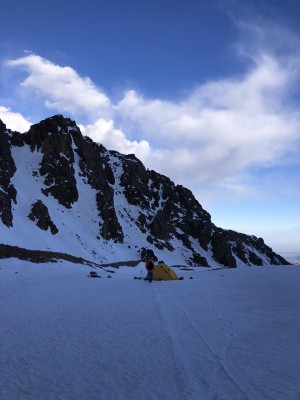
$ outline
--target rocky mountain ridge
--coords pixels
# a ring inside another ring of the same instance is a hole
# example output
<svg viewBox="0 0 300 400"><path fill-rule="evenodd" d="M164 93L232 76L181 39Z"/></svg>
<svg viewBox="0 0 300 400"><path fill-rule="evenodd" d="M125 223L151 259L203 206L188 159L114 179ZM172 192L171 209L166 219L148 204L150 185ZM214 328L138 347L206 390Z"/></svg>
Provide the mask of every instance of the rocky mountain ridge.
<svg viewBox="0 0 300 400"><path fill-rule="evenodd" d="M190 190L174 183L167 177L146 168L133 154L125 155L112 151L84 136L74 121L57 114L32 126L27 133L11 132L0 120L0 225L4 244L19 246L24 243L32 249L62 251L102 262L111 257L117 259L137 259L143 248L151 249L157 257L190 265L207 266L213 263L229 267L243 265L288 264L288 262L266 245L262 239L217 227L211 222L211 216L203 209Z"/></svg>

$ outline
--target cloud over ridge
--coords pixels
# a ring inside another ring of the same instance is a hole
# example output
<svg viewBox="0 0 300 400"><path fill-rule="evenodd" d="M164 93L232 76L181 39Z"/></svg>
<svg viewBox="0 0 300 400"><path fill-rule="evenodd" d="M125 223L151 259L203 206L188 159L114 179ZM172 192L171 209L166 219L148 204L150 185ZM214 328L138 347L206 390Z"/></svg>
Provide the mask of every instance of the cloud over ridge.
<svg viewBox="0 0 300 400"><path fill-rule="evenodd" d="M34 90L38 96L45 98L45 102L46 107L56 110L61 109L72 114L79 113L93 114L95 110L104 112L110 106L110 102L107 96L96 87L88 77L80 77L74 69L68 66L64 67L57 65L38 55L32 54L13 60L6 61L7 66L24 69L28 75L26 79L21 84L25 90Z"/></svg>
<svg viewBox="0 0 300 400"><path fill-rule="evenodd" d="M247 168L260 167L265 168L281 162L291 149L299 145L300 120L298 111L286 100L295 81L299 80L300 58L298 52L290 53L287 61L275 53L259 47L255 55L252 44L251 64L242 74L200 84L180 101L170 101L148 98L133 90L129 90L115 103L87 77L81 77L72 67L62 67L34 54L7 61L6 67L25 70L26 78L21 81L21 89L29 95L34 91L38 99L43 99L47 108L57 112L70 114L82 128L83 133L107 147L125 153L135 153L147 166L171 177L176 183L189 182L190 187L204 184L225 186L244 194L243 183L239 180L246 175ZM231 187L229 182L236 182Z"/></svg>

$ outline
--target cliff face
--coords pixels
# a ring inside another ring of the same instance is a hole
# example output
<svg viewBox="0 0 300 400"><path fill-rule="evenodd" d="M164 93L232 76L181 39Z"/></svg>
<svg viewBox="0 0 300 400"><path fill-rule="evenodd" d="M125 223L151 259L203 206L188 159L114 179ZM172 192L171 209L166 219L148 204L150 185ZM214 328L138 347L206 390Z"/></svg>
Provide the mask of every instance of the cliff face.
<svg viewBox="0 0 300 400"><path fill-rule="evenodd" d="M101 145L94 143L89 137L83 137L75 122L58 115L31 126L27 133L10 132L0 120L0 226L7 229L6 244L17 245L27 242L27 247L51 250L60 250L87 254L96 259L133 257L137 258L143 248L152 249L160 258L176 260L192 265L208 266L212 262L233 268L239 264L253 265L276 264L289 264L265 245L263 239L219 228L212 224L210 215L203 209L190 190L174 184L169 178L147 169L134 155L123 155L114 151L109 151Z"/></svg>

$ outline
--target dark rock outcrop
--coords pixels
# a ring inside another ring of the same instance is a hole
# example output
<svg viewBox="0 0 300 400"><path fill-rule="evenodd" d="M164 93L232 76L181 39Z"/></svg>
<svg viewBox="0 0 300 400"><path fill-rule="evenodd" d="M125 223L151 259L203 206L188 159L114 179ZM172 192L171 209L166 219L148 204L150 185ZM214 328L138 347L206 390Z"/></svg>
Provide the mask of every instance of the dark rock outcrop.
<svg viewBox="0 0 300 400"><path fill-rule="evenodd" d="M39 172L44 178L44 184L47 186L41 190L46 196L51 195L62 205L67 208L71 208L72 204L78 200L78 194L74 172L74 154L72 146L73 140L71 132L74 130L78 132L78 128L75 123L59 115L43 121L38 124L32 125L25 137L25 142L30 145L31 151L40 150L43 156Z"/></svg>
<svg viewBox="0 0 300 400"><path fill-rule="evenodd" d="M41 200L39 200L33 204L31 212L28 216L29 219L36 223L37 226L41 229L46 231L46 230L50 229L50 230L53 235L58 233L58 230L56 226L52 221L49 215L48 209L47 208L43 203Z"/></svg>
<svg viewBox="0 0 300 400"><path fill-rule="evenodd" d="M211 240L211 247L214 259L219 263L225 266L225 267L234 268L237 266L235 257L233 255L232 246L226 235L226 231L220 230L222 229L217 229L213 234Z"/></svg>
<svg viewBox="0 0 300 400"><path fill-rule="evenodd" d="M16 197L17 193L16 190L11 182L11 179L16 171L16 167L11 153L10 136L10 131L6 130L6 127L0 119L0 216L1 220L6 226L11 227L13 226L12 203L16 203Z"/></svg>

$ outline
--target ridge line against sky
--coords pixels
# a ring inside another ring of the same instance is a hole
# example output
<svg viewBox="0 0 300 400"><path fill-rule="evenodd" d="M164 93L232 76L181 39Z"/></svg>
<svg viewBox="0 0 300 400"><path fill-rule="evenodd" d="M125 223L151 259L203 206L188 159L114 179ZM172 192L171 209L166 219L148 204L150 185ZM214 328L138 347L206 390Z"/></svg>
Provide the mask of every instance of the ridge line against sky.
<svg viewBox="0 0 300 400"><path fill-rule="evenodd" d="M143 55L131 46L137 27L144 28L145 38L135 36L140 48L151 43L152 33L158 59L153 68L153 75L149 74L149 58L145 56L145 76L138 70L131 69L136 75L120 83L124 76L118 71L104 82L101 71L104 61L95 51L80 65L81 45L77 48L71 40L57 37L55 45L51 44L63 17L51 20L55 28L47 31L40 41L32 39L33 32L24 40L21 35L22 25L14 24L14 36L4 29L0 45L2 63L0 73L0 117L11 130L26 131L31 124L58 113L75 120L84 134L108 148L129 154L134 153L148 167L168 176L176 183L190 188L218 226L260 236L277 251L300 251L299 171L300 127L299 87L300 75L300 32L292 15L286 12L286 20L278 18L281 10L270 6L268 16L257 13L251 0L244 9L234 1L215 2L212 8L193 1L184 6L182 2L175 2L169 19L164 19L159 15L167 15L164 6L137 6L136 2L128 1L128 9L122 8L133 27L123 21L119 14L118 20L128 38L126 55L141 68ZM170 67L161 47L167 45L174 50L169 51L171 60L178 49L186 59ZM116 10L104 0L98 10L114 19L120 5L116 0L112 2ZM1 0L8 14L14 17L24 9L15 1L11 3ZM82 34L85 28L90 49L100 37L88 35L98 30L86 23L80 27ZM127 58L111 58L111 67L118 61L120 72L128 68ZM199 34L199 50L192 46L192 37L187 35L191 26L192 35ZM195 3L204 16L201 21L196 21L191 12L196 10ZM139 16L138 12L150 21L158 24L154 27L145 20L136 22L131 18ZM106 37L106 47L117 45L116 38ZM166 38L161 36L161 44L157 39L163 30L173 33ZM91 62L91 75L83 73ZM24 47L16 51L18 39ZM193 67L194 63L199 67L199 77ZM203 20L208 17L214 30ZM160 77L158 68L159 60L163 72ZM181 36L175 36L176 25ZM287 27L287 20L295 22ZM31 0L28 5L38 4ZM68 11L74 16L74 9ZM95 3L89 2L93 9ZM206 36L214 32L215 36Z"/></svg>

